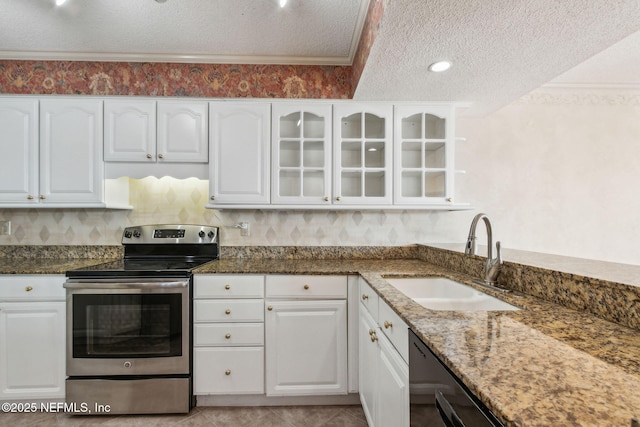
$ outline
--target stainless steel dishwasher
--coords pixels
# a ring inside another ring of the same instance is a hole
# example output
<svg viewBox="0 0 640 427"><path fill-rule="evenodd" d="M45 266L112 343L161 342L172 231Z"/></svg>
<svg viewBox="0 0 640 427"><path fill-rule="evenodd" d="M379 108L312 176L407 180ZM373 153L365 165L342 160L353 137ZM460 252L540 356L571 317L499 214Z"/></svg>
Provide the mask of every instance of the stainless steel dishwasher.
<svg viewBox="0 0 640 427"><path fill-rule="evenodd" d="M414 332L409 331L409 369L410 391L410 426L415 427L433 427L437 426L456 427L495 427L503 425L459 380L433 353Z"/></svg>

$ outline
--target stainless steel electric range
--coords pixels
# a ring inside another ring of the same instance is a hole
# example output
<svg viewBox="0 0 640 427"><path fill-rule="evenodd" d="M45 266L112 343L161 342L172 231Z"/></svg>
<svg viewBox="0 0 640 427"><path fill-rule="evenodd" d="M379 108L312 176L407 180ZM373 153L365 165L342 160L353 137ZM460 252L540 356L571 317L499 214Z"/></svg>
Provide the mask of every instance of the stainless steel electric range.
<svg viewBox="0 0 640 427"><path fill-rule="evenodd" d="M123 233L124 259L69 271L65 285L67 296L67 357L66 404L69 412L80 414L118 414L185 413L193 407L192 380L192 270L219 257L218 228L199 225L173 225L146 225L126 228Z"/></svg>

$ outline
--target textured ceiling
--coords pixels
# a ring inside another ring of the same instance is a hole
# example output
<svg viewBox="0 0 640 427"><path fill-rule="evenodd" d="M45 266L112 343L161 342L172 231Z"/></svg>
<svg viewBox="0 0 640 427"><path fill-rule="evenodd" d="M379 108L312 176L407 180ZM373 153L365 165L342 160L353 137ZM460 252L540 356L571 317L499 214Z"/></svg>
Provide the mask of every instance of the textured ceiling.
<svg viewBox="0 0 640 427"><path fill-rule="evenodd" d="M382 0L386 6L379 32L355 92L355 100L457 101L471 103L467 114L480 115L488 113L549 82L561 84L640 84L640 34L640 0ZM286 8L280 10L276 0L171 0L161 3L151 0L70 0L62 7L56 8L51 0L0 0L0 59L51 59L105 61L159 61L163 62L348 65L352 63L369 0L290 0ZM453 61L453 69L443 74L428 73L427 66L438 58Z"/></svg>
<svg viewBox="0 0 640 427"><path fill-rule="evenodd" d="M462 1L440 0L392 0L387 6L378 37L373 47L354 97L359 100L390 100L471 101L470 114L481 115L492 111L537 88L624 38L640 29L640 2L636 0L620 1L598 0L537 0L533 1L503 0L468 0ZM454 65L447 73L435 74L427 71L428 64L440 59L449 59Z"/></svg>
<svg viewBox="0 0 640 427"><path fill-rule="evenodd" d="M61 7L56 7L53 0L0 0L0 58L17 59L107 60L218 63L256 63L350 65L358 43L369 0L290 0L285 8L280 8L277 0L168 0L162 3L150 0L69 0Z"/></svg>

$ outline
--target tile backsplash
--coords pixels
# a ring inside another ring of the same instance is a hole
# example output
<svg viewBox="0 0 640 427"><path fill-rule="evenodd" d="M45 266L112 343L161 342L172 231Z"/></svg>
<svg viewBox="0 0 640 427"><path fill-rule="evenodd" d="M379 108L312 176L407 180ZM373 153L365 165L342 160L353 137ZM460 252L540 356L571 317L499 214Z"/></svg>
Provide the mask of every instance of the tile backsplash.
<svg viewBox="0 0 640 427"><path fill-rule="evenodd" d="M446 239L447 227L435 227L441 215L456 215L452 212L384 211L330 211L213 210L204 208L208 200L208 181L192 178L180 180L168 177L158 178L129 179L130 203L134 210L75 209L0 209L0 221L12 221L12 232L11 236L0 236L0 245L116 245L120 243L121 235L124 228L131 225L173 223L207 224L221 227L221 244L228 246L286 246L295 245L318 246L338 245L343 246L396 246L431 240L436 241ZM240 222L249 222L250 235L245 237L233 226Z"/></svg>

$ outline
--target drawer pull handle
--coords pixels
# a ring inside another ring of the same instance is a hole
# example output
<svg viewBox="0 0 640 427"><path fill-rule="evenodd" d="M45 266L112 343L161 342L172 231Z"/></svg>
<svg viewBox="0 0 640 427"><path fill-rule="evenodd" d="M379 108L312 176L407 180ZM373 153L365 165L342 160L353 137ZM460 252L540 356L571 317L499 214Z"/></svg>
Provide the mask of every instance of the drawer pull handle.
<svg viewBox="0 0 640 427"><path fill-rule="evenodd" d="M362 300L368 300L368 298L369 298L367 294L363 294L362 296Z"/></svg>
<svg viewBox="0 0 640 427"><path fill-rule="evenodd" d="M225 375L229 376L230 374L231 376L231 371L230 370L226 370L225 373Z"/></svg>
<svg viewBox="0 0 640 427"><path fill-rule="evenodd" d="M392 322L386 321L384 321L384 325L385 329L388 329L393 327L393 326Z"/></svg>
<svg viewBox="0 0 640 427"><path fill-rule="evenodd" d="M231 338L231 334L227 333L225 336L226 339L230 339Z"/></svg>
<svg viewBox="0 0 640 427"><path fill-rule="evenodd" d="M305 284L304 287L305 290L307 290L311 287L307 284Z"/></svg>
<svg viewBox="0 0 640 427"><path fill-rule="evenodd" d="M33 287L31 286L26 286L25 289L26 292L29 292L33 290Z"/></svg>
<svg viewBox="0 0 640 427"><path fill-rule="evenodd" d="M268 306L267 309L268 311L272 311L273 309L273 307L272 306Z"/></svg>
<svg viewBox="0 0 640 427"><path fill-rule="evenodd" d="M231 310L230 309L226 309L225 312L225 314L229 315L230 313L231 315Z"/></svg>
<svg viewBox="0 0 640 427"><path fill-rule="evenodd" d="M226 289L224 290L230 290L230 285L226 284L224 288Z"/></svg>

